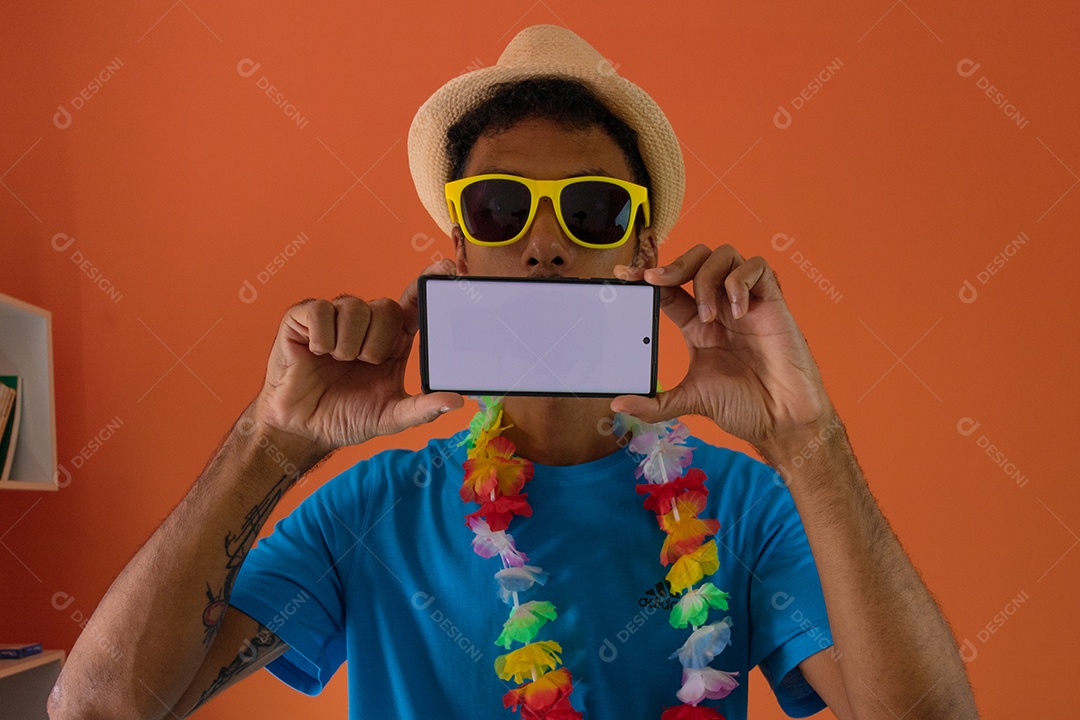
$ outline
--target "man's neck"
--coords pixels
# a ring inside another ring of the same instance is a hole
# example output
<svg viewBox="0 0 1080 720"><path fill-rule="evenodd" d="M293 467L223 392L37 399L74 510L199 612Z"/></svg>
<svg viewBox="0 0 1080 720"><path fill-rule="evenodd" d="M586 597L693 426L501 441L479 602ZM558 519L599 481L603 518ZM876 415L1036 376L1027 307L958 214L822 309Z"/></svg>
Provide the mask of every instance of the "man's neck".
<svg viewBox="0 0 1080 720"><path fill-rule="evenodd" d="M505 398L503 424L513 424L502 435L515 444L517 455L539 464L558 466L581 464L607 456L619 449L618 438L611 430L610 398L537 397L509 396Z"/></svg>

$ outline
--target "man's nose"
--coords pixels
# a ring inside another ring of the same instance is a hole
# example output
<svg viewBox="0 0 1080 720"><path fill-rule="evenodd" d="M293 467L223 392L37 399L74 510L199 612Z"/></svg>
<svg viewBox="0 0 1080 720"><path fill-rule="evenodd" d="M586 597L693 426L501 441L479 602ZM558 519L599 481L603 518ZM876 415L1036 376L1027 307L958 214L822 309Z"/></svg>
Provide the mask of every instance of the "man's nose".
<svg viewBox="0 0 1080 720"><path fill-rule="evenodd" d="M558 221L551 198L540 198L536 215L525 237L525 249L523 260L528 268L538 267L563 266L570 261L573 251L573 243L566 235Z"/></svg>

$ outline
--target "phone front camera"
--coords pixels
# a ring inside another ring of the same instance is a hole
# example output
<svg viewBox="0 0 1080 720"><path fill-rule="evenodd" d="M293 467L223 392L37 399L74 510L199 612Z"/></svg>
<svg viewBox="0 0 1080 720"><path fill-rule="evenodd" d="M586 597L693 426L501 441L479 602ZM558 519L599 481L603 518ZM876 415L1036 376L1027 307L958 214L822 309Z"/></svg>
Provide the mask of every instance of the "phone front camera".
<svg viewBox="0 0 1080 720"><path fill-rule="evenodd" d="M645 344L649 344L650 342L650 338L646 336L646 337L643 338L643 343Z"/></svg>

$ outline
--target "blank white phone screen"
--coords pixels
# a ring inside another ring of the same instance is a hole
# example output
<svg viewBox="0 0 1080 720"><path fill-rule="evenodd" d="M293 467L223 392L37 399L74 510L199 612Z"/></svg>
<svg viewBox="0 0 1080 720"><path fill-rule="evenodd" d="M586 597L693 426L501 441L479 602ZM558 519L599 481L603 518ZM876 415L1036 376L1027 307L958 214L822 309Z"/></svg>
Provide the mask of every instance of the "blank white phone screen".
<svg viewBox="0 0 1080 720"><path fill-rule="evenodd" d="M563 394L648 394L651 390L656 339L654 335L654 287L643 285L526 281L487 281L459 277L450 279L429 278L426 285L427 368L429 389L485 394L542 393Z"/></svg>

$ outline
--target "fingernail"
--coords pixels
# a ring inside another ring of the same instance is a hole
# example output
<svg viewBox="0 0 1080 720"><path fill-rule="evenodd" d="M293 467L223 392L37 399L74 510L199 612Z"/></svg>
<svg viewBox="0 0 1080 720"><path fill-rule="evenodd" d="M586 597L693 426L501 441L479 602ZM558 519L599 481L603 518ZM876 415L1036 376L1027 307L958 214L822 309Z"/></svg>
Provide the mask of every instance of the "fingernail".
<svg viewBox="0 0 1080 720"><path fill-rule="evenodd" d="M665 274L666 270L666 268L662 266L655 268L652 269L655 274L657 275L661 275Z"/></svg>
<svg viewBox="0 0 1080 720"><path fill-rule="evenodd" d="M702 303L698 305L698 309L699 319L703 322L708 322L711 314L711 309L707 303Z"/></svg>
<svg viewBox="0 0 1080 720"><path fill-rule="evenodd" d="M440 415L445 413L449 411L450 409L449 407L444 405L439 408L439 413Z"/></svg>

